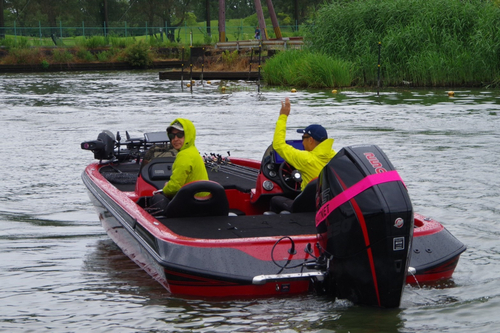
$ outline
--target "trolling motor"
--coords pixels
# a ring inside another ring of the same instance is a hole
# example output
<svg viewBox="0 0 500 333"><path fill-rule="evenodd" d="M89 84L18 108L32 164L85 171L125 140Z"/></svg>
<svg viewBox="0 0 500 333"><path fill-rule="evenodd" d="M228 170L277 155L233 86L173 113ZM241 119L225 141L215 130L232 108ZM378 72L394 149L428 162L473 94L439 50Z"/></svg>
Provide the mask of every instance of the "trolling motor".
<svg viewBox="0 0 500 333"><path fill-rule="evenodd" d="M166 132L155 132L145 133L143 138L132 138L126 130L126 139L122 144L120 132L117 132L116 136L111 132L107 130L103 130L98 136L97 140L87 141L81 143L81 149L86 150L91 150L94 154L94 158L98 160L112 160L115 162L121 162L136 159L138 163L145 155L148 150L156 145L167 145L169 142Z"/></svg>
<svg viewBox="0 0 500 333"><path fill-rule="evenodd" d="M114 135L109 131L105 130L99 134L97 140L88 141L81 143L81 149L86 150L91 150L94 154L94 158L100 160L109 160L113 159L114 155L114 150L116 141Z"/></svg>

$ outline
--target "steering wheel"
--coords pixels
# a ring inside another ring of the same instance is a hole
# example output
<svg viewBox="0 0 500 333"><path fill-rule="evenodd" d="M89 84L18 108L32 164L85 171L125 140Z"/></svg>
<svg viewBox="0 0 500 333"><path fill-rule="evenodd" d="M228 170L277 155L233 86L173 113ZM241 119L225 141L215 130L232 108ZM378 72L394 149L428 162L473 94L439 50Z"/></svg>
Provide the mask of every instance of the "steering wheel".
<svg viewBox="0 0 500 333"><path fill-rule="evenodd" d="M280 164L278 174L280 179L286 190L292 191L294 193L300 193L301 189L301 185L302 179L300 173L293 167L285 161Z"/></svg>

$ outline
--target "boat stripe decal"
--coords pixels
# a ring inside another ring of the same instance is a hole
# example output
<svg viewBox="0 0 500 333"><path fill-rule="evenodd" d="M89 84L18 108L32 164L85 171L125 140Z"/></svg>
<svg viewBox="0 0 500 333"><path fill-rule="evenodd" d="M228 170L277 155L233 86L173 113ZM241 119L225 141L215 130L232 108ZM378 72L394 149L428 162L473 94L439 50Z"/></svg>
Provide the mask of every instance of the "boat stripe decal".
<svg viewBox="0 0 500 333"><path fill-rule="evenodd" d="M367 230L366 226L366 222L359 206L356 201L352 198L347 200L349 200L355 212L357 218L360 224L361 229L362 229L365 246L367 250L367 254L370 265L370 269L371 273L378 304L380 306L381 304L379 292L378 288L378 284L377 277L374 264L373 255L370 245L370 241ZM345 192L346 185L345 184L335 171L336 176Z"/></svg>
<svg viewBox="0 0 500 333"><path fill-rule="evenodd" d="M374 285L375 292L377 297L378 305L381 306L380 295L379 296L378 282L374 262L373 255L369 238L365 219L359 206L355 200L351 198L350 202L354 209L362 230L363 234L368 257L370 265L370 268Z"/></svg>
<svg viewBox="0 0 500 333"><path fill-rule="evenodd" d="M341 193L337 195L326 203L320 208L316 214L316 227L328 217L328 215L341 205L347 202L356 196L369 188L383 183L395 181L403 181L396 170L369 175L360 181L352 186L346 189Z"/></svg>

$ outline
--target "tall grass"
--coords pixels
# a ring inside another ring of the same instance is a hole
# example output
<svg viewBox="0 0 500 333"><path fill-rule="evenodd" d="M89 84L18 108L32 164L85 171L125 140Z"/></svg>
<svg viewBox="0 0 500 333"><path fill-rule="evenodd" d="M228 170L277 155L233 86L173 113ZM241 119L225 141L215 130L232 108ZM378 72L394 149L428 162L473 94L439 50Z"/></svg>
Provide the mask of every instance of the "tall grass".
<svg viewBox="0 0 500 333"><path fill-rule="evenodd" d="M282 52L267 60L264 66L263 77L268 84L275 85L296 86L317 88L349 86L352 81L351 71L352 65L349 61L338 60L328 55L299 50L292 50L290 51Z"/></svg>
<svg viewBox="0 0 500 333"><path fill-rule="evenodd" d="M385 85L401 85L404 80L418 86L469 86L484 85L498 80L500 76L500 9L493 1L475 0L373 0L354 1L336 0L322 8L307 33L307 37L311 42L313 50L328 54L354 63L355 83L359 85L375 85L377 78L378 42L381 42L381 65L382 77Z"/></svg>

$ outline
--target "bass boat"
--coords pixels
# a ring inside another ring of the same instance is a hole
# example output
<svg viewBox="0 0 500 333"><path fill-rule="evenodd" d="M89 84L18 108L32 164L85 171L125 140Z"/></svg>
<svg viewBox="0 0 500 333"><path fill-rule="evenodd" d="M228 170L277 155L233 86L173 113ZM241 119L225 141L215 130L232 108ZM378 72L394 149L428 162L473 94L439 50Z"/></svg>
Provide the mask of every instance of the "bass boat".
<svg viewBox="0 0 500 333"><path fill-rule="evenodd" d="M83 142L80 148L92 151L96 160L83 171L82 178L105 231L124 253L173 294L195 297L259 297L312 292L340 299L347 299L356 304L389 308L399 307L405 284L426 283L451 278L460 255L467 248L438 222L414 212L406 187L384 152L377 145L356 145L341 149L322 171L319 176L300 191L301 175L269 146L260 161L213 154L204 156L209 179L184 185L166 207L160 207L154 198L170 177L176 151L171 149L165 132L147 133L138 138L131 138L127 131L125 141L108 131L102 131L96 140ZM271 204L278 197L290 204L283 210L271 211ZM301 141L290 140L290 144L302 150Z"/></svg>

